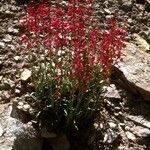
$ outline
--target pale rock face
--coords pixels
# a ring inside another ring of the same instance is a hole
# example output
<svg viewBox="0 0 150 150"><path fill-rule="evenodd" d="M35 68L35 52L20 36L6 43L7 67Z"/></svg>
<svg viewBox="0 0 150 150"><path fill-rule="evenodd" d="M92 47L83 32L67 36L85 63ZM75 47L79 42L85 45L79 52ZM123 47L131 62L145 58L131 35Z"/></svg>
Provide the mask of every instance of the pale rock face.
<svg viewBox="0 0 150 150"><path fill-rule="evenodd" d="M150 47L149 43L140 36L138 34L134 34L134 37L141 51L142 50L146 52L150 52Z"/></svg>
<svg viewBox="0 0 150 150"><path fill-rule="evenodd" d="M3 150L31 150L35 149L38 150L42 150L42 142L41 140L36 138L34 129L32 128L28 129L30 128L25 124L22 123L16 119L11 117L12 107L11 105L6 104L0 106L0 149Z"/></svg>
<svg viewBox="0 0 150 150"><path fill-rule="evenodd" d="M134 83L135 85L140 87L145 90L150 92L150 68L149 64L150 58L150 54L145 51L144 48L142 50L139 46L135 46L137 45L130 43L125 44L127 45L123 52L125 55L122 62L119 62L119 68L123 73L127 79L129 81Z"/></svg>

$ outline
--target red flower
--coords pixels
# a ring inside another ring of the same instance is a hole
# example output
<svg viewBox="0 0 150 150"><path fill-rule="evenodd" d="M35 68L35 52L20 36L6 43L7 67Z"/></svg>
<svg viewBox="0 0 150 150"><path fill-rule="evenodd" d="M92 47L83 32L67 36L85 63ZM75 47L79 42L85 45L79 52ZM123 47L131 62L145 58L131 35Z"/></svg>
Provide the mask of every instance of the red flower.
<svg viewBox="0 0 150 150"><path fill-rule="evenodd" d="M101 65L105 76L108 77L111 70L112 65L116 64L118 59L121 59L122 53L122 48L124 47L125 33L122 29L119 28L115 19L115 18L108 20L108 25L110 25L110 29L106 32L100 31L95 19L93 17L92 0L70 0L68 6L63 9L63 7L56 5L56 6L49 4L49 0L44 0L35 4L31 4L27 6L27 14L23 19L22 24L25 28L25 32L21 39L24 44L29 47L37 47L40 45L47 49L48 49L49 53L61 51L64 55L58 57L58 53L53 53L53 59L50 61L55 61L55 64L61 64L61 69L67 69L65 68L70 67L67 71L67 75L71 75L84 85L86 85L92 78L93 73L97 70L94 69L97 64ZM66 72L62 70L61 70L61 72ZM58 65L55 66L58 67Z"/></svg>

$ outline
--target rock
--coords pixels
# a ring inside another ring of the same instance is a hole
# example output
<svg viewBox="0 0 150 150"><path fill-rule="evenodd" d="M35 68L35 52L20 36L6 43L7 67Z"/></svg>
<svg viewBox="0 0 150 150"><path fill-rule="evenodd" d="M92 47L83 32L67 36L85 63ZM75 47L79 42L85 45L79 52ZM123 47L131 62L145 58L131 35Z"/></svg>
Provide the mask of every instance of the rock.
<svg viewBox="0 0 150 150"><path fill-rule="evenodd" d="M9 27L8 30L9 33L18 34L19 32L19 30L17 29L12 28L14 27Z"/></svg>
<svg viewBox="0 0 150 150"><path fill-rule="evenodd" d="M130 17L127 21L130 25L132 24L133 26L133 21Z"/></svg>
<svg viewBox="0 0 150 150"><path fill-rule="evenodd" d="M21 73L21 77L20 77L22 81L27 81L31 76L31 71L27 69L23 69L25 70Z"/></svg>
<svg viewBox="0 0 150 150"><path fill-rule="evenodd" d="M110 84L110 86L104 87L105 92L104 96L110 98L115 98L120 99L121 97L118 90L117 90L115 85L114 84Z"/></svg>
<svg viewBox="0 0 150 150"><path fill-rule="evenodd" d="M2 128L0 124L0 138L3 134L4 133Z"/></svg>
<svg viewBox="0 0 150 150"><path fill-rule="evenodd" d="M15 51L16 50L16 46L14 45L8 44L8 46L10 49ZM13 56L13 55L12 54L12 56Z"/></svg>
<svg viewBox="0 0 150 150"><path fill-rule="evenodd" d="M114 15L106 15L106 19L111 19L113 16Z"/></svg>
<svg viewBox="0 0 150 150"><path fill-rule="evenodd" d="M147 120L141 116L136 116L128 115L127 118L135 122L138 122L136 123L143 125L141 126L145 126L145 127L150 129L150 121Z"/></svg>
<svg viewBox="0 0 150 150"><path fill-rule="evenodd" d="M19 106L23 106L25 104L22 102L23 101L19 102L18 103Z"/></svg>
<svg viewBox="0 0 150 150"><path fill-rule="evenodd" d="M131 32L134 33L139 33L140 32L140 28L134 24L131 28Z"/></svg>
<svg viewBox="0 0 150 150"><path fill-rule="evenodd" d="M20 90L16 88L15 90L15 94L20 94L22 92Z"/></svg>
<svg viewBox="0 0 150 150"><path fill-rule="evenodd" d="M120 111L121 111L121 107L114 107L115 110Z"/></svg>
<svg viewBox="0 0 150 150"><path fill-rule="evenodd" d="M12 15L12 12L8 10L7 10L4 12L8 15Z"/></svg>
<svg viewBox="0 0 150 150"><path fill-rule="evenodd" d="M12 6L11 9L12 12L18 12L16 11L20 9L16 6Z"/></svg>
<svg viewBox="0 0 150 150"><path fill-rule="evenodd" d="M7 106L2 106L6 108L2 110L4 111L0 114L0 122L1 132L3 136L0 136L0 146L1 150L34 150L34 149L38 150L42 150L42 148L43 140L41 139L36 138L36 134L34 129L33 128L29 128L26 124L21 123L21 122L14 118L10 117L10 115L12 111L12 106L10 105L5 105ZM3 129L3 134L2 132Z"/></svg>
<svg viewBox="0 0 150 150"><path fill-rule="evenodd" d="M96 130L99 126L99 124L98 123L94 123L94 127Z"/></svg>
<svg viewBox="0 0 150 150"><path fill-rule="evenodd" d="M122 0L122 9L126 12L130 11L132 8L132 1L130 0Z"/></svg>
<svg viewBox="0 0 150 150"><path fill-rule="evenodd" d="M146 40L145 40L137 34L134 34L135 39L141 50L145 51L146 52L150 52L150 46L147 42Z"/></svg>
<svg viewBox="0 0 150 150"><path fill-rule="evenodd" d="M14 88L15 86L15 82L9 79L5 78L3 78L3 82L4 86L5 89Z"/></svg>
<svg viewBox="0 0 150 150"><path fill-rule="evenodd" d="M147 36L147 41L150 45L150 29Z"/></svg>
<svg viewBox="0 0 150 150"><path fill-rule="evenodd" d="M148 42L148 36L149 32L147 31L141 31L139 34L142 38Z"/></svg>
<svg viewBox="0 0 150 150"><path fill-rule="evenodd" d="M117 126L115 123L111 122L108 123L111 129L118 127Z"/></svg>
<svg viewBox="0 0 150 150"><path fill-rule="evenodd" d="M9 91L2 91L2 95L1 96L2 100L9 100L10 99L10 95Z"/></svg>
<svg viewBox="0 0 150 150"><path fill-rule="evenodd" d="M12 99L12 104L16 106L18 105L18 97L16 97Z"/></svg>
<svg viewBox="0 0 150 150"><path fill-rule="evenodd" d="M111 13L111 11L110 10L105 8L104 11L106 15L110 15Z"/></svg>
<svg viewBox="0 0 150 150"><path fill-rule="evenodd" d="M18 61L20 57L19 56L15 56L14 59L16 61Z"/></svg>
<svg viewBox="0 0 150 150"><path fill-rule="evenodd" d="M22 103L24 104L22 105L20 101L20 105L17 103L13 102L12 108L13 108L11 113L11 117L13 117L17 119L23 123L27 123L32 120L32 116L29 112L29 108L28 104L26 104ZM24 106L25 105L25 108Z"/></svg>
<svg viewBox="0 0 150 150"><path fill-rule="evenodd" d="M127 47L124 50L125 57L124 57L122 62L119 62L119 69L114 69L112 77L118 85L122 88L128 91L128 92L132 92L134 94L138 95L138 93L146 100L150 100L150 77L150 73L148 70L143 68L150 68L148 64L148 63L150 60L150 54L146 53L148 52L141 51L139 47L134 44L130 43L131 44L127 43ZM133 55L133 50L135 51Z"/></svg>
<svg viewBox="0 0 150 150"><path fill-rule="evenodd" d="M4 39L2 40L7 43L8 43L12 41L12 36L11 36L8 34L6 34Z"/></svg>
<svg viewBox="0 0 150 150"><path fill-rule="evenodd" d="M104 136L103 142L105 143L109 143L110 144L114 142L117 138L118 137L118 133L115 131L111 129L108 129Z"/></svg>
<svg viewBox="0 0 150 150"><path fill-rule="evenodd" d="M136 135L141 138L149 137L150 135L150 129L139 126L137 126L130 129L135 135Z"/></svg>
<svg viewBox="0 0 150 150"><path fill-rule="evenodd" d="M0 68L4 67L3 66L3 63L0 59Z"/></svg>
<svg viewBox="0 0 150 150"><path fill-rule="evenodd" d="M17 108L17 109L22 110L23 110L23 106L18 105Z"/></svg>
<svg viewBox="0 0 150 150"><path fill-rule="evenodd" d="M125 123L119 123L118 125L123 128L125 128Z"/></svg>
<svg viewBox="0 0 150 150"><path fill-rule="evenodd" d="M5 48L5 43L4 42L0 42L0 48L3 48L1 49Z"/></svg>
<svg viewBox="0 0 150 150"><path fill-rule="evenodd" d="M0 82L3 78L3 76L0 76Z"/></svg>
<svg viewBox="0 0 150 150"><path fill-rule="evenodd" d="M26 104L24 106L23 104L23 109L26 111L30 109L30 105Z"/></svg>
<svg viewBox="0 0 150 150"><path fill-rule="evenodd" d="M35 114L35 110L32 108L30 108L29 111L30 114L33 115Z"/></svg>
<svg viewBox="0 0 150 150"><path fill-rule="evenodd" d="M135 135L132 133L128 131L126 133L127 138L133 141L137 140L136 139Z"/></svg>

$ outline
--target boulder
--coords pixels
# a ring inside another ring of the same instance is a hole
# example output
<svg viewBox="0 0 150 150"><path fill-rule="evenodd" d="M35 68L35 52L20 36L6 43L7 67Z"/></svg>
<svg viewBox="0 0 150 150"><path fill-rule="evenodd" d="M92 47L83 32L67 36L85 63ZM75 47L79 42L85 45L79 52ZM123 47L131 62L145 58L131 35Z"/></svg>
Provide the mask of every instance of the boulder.
<svg viewBox="0 0 150 150"><path fill-rule="evenodd" d="M127 43L127 46L125 50L124 48L124 52L125 56L122 62L119 62L119 66L113 68L112 78L113 82L129 92L130 92L138 97L136 98L141 98L145 100L150 101L150 54L142 50L137 46L136 45L131 43Z"/></svg>
<svg viewBox="0 0 150 150"><path fill-rule="evenodd" d="M16 119L11 117L10 115L12 111L12 106L9 104L4 104L6 105L1 105L0 112L0 149L3 150L42 150L42 148L43 140L39 138L36 137L35 130L27 124L24 124Z"/></svg>

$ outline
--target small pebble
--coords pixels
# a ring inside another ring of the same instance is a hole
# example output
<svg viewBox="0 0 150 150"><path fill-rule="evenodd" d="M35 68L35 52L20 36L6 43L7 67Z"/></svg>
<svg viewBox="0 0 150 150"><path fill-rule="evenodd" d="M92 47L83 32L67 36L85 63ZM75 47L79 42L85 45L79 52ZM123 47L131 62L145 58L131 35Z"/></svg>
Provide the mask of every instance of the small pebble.
<svg viewBox="0 0 150 150"><path fill-rule="evenodd" d="M18 61L20 57L19 56L15 56L14 59L16 61Z"/></svg>
<svg viewBox="0 0 150 150"><path fill-rule="evenodd" d="M97 128L98 128L98 124L96 123L94 123L94 127Z"/></svg>
<svg viewBox="0 0 150 150"><path fill-rule="evenodd" d="M2 80L3 76L0 76L0 82Z"/></svg>
<svg viewBox="0 0 150 150"><path fill-rule="evenodd" d="M0 42L0 48L4 48L5 47L5 43L4 42Z"/></svg>
<svg viewBox="0 0 150 150"><path fill-rule="evenodd" d="M15 94L19 94L20 92L20 90L19 89L15 89Z"/></svg>
<svg viewBox="0 0 150 150"><path fill-rule="evenodd" d="M115 123L111 122L107 123L109 124L110 128L112 128L112 129L117 127L117 125Z"/></svg>
<svg viewBox="0 0 150 150"><path fill-rule="evenodd" d="M28 127L32 127L32 122L28 122L27 125Z"/></svg>
<svg viewBox="0 0 150 150"><path fill-rule="evenodd" d="M34 114L34 109L32 108L30 108L29 111L30 114Z"/></svg>
<svg viewBox="0 0 150 150"><path fill-rule="evenodd" d="M8 33L3 40L3 41L7 43L12 41L12 35L11 37Z"/></svg>
<svg viewBox="0 0 150 150"><path fill-rule="evenodd" d="M29 110L30 109L30 105L26 104L22 107L26 110Z"/></svg>
<svg viewBox="0 0 150 150"><path fill-rule="evenodd" d="M118 124L122 127L125 127L125 124L124 123L120 123Z"/></svg>
<svg viewBox="0 0 150 150"><path fill-rule="evenodd" d="M19 102L18 104L19 106L23 106L25 104L23 102Z"/></svg>
<svg viewBox="0 0 150 150"><path fill-rule="evenodd" d="M19 105L17 107L20 111L21 109L22 111L23 107Z"/></svg>

